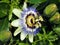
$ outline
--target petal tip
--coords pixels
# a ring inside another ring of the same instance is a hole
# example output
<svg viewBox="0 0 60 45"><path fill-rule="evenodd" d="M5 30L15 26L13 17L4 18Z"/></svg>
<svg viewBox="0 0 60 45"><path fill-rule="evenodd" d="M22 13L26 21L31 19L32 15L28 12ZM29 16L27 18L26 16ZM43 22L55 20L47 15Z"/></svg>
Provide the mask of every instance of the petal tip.
<svg viewBox="0 0 60 45"><path fill-rule="evenodd" d="M15 32L14 35L15 36L16 36Z"/></svg>
<svg viewBox="0 0 60 45"><path fill-rule="evenodd" d="M32 44L33 40L33 34L31 35L30 33L29 38L29 40Z"/></svg>
<svg viewBox="0 0 60 45"><path fill-rule="evenodd" d="M19 27L19 19L15 19L17 20L13 20L11 23L11 25L15 27Z"/></svg>
<svg viewBox="0 0 60 45"><path fill-rule="evenodd" d="M27 33L22 32L20 36L21 41L22 41L26 38L27 34Z"/></svg>

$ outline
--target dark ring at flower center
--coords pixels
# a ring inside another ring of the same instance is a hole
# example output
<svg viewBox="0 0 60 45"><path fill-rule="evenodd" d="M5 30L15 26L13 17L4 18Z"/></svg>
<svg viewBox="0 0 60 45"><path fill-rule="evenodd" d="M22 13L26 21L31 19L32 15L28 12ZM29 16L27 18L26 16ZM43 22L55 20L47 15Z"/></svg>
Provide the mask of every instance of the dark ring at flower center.
<svg viewBox="0 0 60 45"><path fill-rule="evenodd" d="M35 18L34 14L31 13L26 16L26 21L27 27L32 28L32 29L35 28Z"/></svg>

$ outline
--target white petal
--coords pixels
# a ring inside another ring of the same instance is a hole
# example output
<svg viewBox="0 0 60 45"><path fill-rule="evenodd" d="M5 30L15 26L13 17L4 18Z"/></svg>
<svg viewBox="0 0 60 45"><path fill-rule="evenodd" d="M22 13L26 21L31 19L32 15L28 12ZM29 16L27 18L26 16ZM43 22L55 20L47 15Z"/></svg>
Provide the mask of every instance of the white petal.
<svg viewBox="0 0 60 45"><path fill-rule="evenodd" d="M20 39L23 41L27 35L27 33L23 32L21 32Z"/></svg>
<svg viewBox="0 0 60 45"><path fill-rule="evenodd" d="M19 19L15 19L17 20L13 20L11 23L12 26L17 27L21 24L19 24Z"/></svg>
<svg viewBox="0 0 60 45"><path fill-rule="evenodd" d="M26 9L27 7L26 1L25 3L24 1L23 9Z"/></svg>
<svg viewBox="0 0 60 45"><path fill-rule="evenodd" d="M29 34L29 40L32 44L33 40L33 34Z"/></svg>
<svg viewBox="0 0 60 45"><path fill-rule="evenodd" d="M19 9L14 8L13 11L13 12L19 19L21 16L21 12L23 12Z"/></svg>
<svg viewBox="0 0 60 45"><path fill-rule="evenodd" d="M21 27L18 27L14 33L14 37L15 36L21 32Z"/></svg>

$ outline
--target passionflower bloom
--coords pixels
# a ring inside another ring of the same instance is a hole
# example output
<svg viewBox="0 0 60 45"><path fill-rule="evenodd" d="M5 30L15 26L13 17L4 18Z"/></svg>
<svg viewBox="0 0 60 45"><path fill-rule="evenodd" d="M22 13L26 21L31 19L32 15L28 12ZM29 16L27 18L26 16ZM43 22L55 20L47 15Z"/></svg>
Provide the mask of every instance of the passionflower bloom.
<svg viewBox="0 0 60 45"><path fill-rule="evenodd" d="M16 9L17 8L13 9L13 13L20 19L17 19L11 22L11 25L15 27L18 27L14 33L14 37L15 36L20 33L22 33L20 35L20 39L23 41L28 34L29 38L29 41L32 42L33 42L33 37L39 32L41 25L41 23L39 22L43 21L43 18L40 16L39 15L37 12L36 8L31 7L27 8L27 6L26 2L24 2L23 9L24 10Z"/></svg>

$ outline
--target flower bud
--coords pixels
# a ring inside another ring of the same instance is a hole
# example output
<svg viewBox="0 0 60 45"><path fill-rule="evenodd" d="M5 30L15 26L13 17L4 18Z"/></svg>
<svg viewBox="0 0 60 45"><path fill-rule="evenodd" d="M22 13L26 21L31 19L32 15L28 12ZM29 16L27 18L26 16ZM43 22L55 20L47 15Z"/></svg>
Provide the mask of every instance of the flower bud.
<svg viewBox="0 0 60 45"><path fill-rule="evenodd" d="M57 11L50 19L49 21L56 24L60 24L60 15Z"/></svg>
<svg viewBox="0 0 60 45"><path fill-rule="evenodd" d="M11 32L9 31L5 31L7 30L3 31L5 30L1 31L0 32L0 40L3 42L7 42L12 36Z"/></svg>
<svg viewBox="0 0 60 45"><path fill-rule="evenodd" d="M58 10L56 4L51 4L49 5L45 8L44 13L47 17L50 17Z"/></svg>

